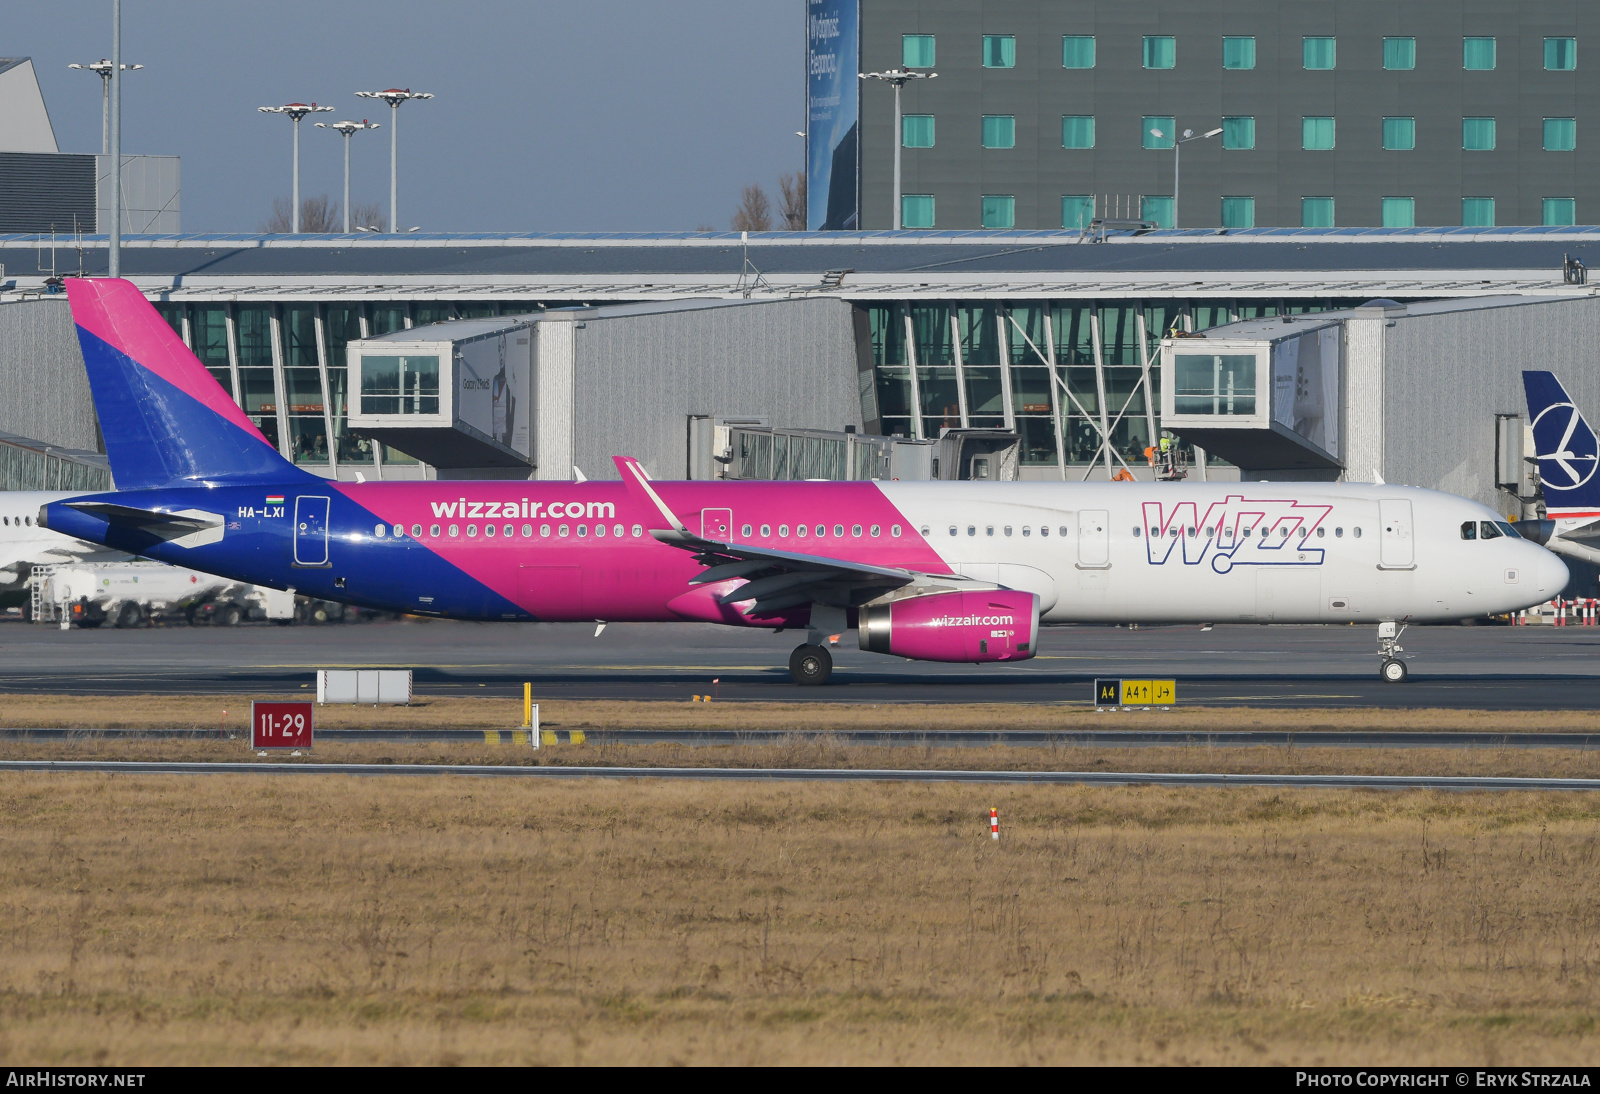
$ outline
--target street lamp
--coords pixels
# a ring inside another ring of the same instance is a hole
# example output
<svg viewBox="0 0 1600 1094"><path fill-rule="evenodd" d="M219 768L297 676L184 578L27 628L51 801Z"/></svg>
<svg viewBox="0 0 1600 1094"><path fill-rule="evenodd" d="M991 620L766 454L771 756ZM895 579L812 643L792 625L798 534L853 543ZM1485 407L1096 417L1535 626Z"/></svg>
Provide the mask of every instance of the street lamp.
<svg viewBox="0 0 1600 1094"><path fill-rule="evenodd" d="M259 112L281 114L290 117L293 123L293 174L292 197L292 233L300 234L300 220L301 212L299 190L300 173L299 168L300 155L299 126L301 119L309 113L318 112L330 112L334 109L329 106L319 106L315 104L293 103L280 106L266 106L258 108Z"/></svg>
<svg viewBox="0 0 1600 1094"><path fill-rule="evenodd" d="M344 139L343 234L351 234L350 191L350 137L357 131L380 128L380 124L370 123L364 119L360 122L348 121L339 121L331 124L325 123L315 123L316 127L338 131Z"/></svg>
<svg viewBox="0 0 1600 1094"><path fill-rule="evenodd" d="M97 62L86 64L73 63L68 65L69 69L95 72L102 78L103 90L102 131L102 155L110 155L110 85L113 66L111 61L103 59ZM145 66L141 64L122 64L120 68L124 71L142 70Z"/></svg>
<svg viewBox="0 0 1600 1094"><path fill-rule="evenodd" d="M901 176L901 151L903 142L902 123L901 90L909 80L937 78L937 73L914 72L903 68L873 73L857 73L860 79L875 79L891 84L894 89L894 170L893 174L894 208L892 223L894 230L900 230L902 221Z"/></svg>
<svg viewBox="0 0 1600 1094"><path fill-rule="evenodd" d="M388 89L383 91L355 93L360 97L379 99L387 103L391 108L391 173L389 226L391 231L398 231L397 204L397 109L403 103L412 99L426 100L434 97L433 93L418 93L405 89Z"/></svg>
<svg viewBox="0 0 1600 1094"><path fill-rule="evenodd" d="M1185 129L1181 137L1174 137L1174 147L1175 157L1174 162L1173 229L1178 228L1179 173L1181 145L1190 141L1212 138L1223 131L1220 127L1202 134L1195 134L1191 129ZM1164 139L1168 136L1160 130L1152 128L1149 132L1159 139Z"/></svg>

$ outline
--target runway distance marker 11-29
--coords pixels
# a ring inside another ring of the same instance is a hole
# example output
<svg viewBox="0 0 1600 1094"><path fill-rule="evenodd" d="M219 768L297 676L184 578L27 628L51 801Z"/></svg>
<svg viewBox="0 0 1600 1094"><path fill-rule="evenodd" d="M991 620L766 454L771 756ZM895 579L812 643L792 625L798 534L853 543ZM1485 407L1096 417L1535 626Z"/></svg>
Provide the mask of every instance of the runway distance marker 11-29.
<svg viewBox="0 0 1600 1094"><path fill-rule="evenodd" d="M313 716L314 704L309 702L273 702L253 701L251 717L251 740L253 749L286 748L311 748L313 741Z"/></svg>

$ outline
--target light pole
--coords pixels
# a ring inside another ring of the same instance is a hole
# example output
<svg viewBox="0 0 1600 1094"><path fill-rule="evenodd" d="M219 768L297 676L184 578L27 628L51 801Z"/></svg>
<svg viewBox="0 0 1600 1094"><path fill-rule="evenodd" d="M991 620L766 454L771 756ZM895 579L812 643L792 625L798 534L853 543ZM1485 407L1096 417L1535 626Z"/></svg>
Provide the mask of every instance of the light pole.
<svg viewBox="0 0 1600 1094"><path fill-rule="evenodd" d="M258 112L281 114L290 117L293 123L293 173L292 196L292 232L299 235L301 212L299 190L300 173L299 166L300 157L299 124L303 117L312 112L331 112L334 108L327 106L319 106L315 104L293 103L280 106L266 106L258 108Z"/></svg>
<svg viewBox="0 0 1600 1094"><path fill-rule="evenodd" d="M111 75L109 85L109 151L111 175L110 212L110 237L108 241L108 277L120 278L121 222L121 95L121 0L113 0L113 34Z"/></svg>
<svg viewBox="0 0 1600 1094"><path fill-rule="evenodd" d="M901 91L906 82L911 80L937 78L937 72L915 72L902 68L881 72L857 74L862 79L875 79L891 84L894 89L894 150L893 193L894 209L892 223L894 230L900 230L902 221L901 196L901 153L903 141Z"/></svg>
<svg viewBox="0 0 1600 1094"><path fill-rule="evenodd" d="M426 100L434 97L433 93L418 93L405 89L389 89L382 91L355 93L360 97L379 99L387 103L391 108L391 174L390 197L390 232L399 232L397 214L397 110L402 103L415 99Z"/></svg>
<svg viewBox="0 0 1600 1094"><path fill-rule="evenodd" d="M348 121L340 121L333 123L315 123L316 127L338 131L344 139L343 234L351 234L350 189L350 139L354 132L363 130L380 128L382 126L364 119L360 122Z"/></svg>
<svg viewBox="0 0 1600 1094"><path fill-rule="evenodd" d="M1173 230L1178 227L1179 174L1181 145L1190 141L1210 138L1222 133L1221 127L1196 135L1191 129L1185 129L1181 137L1174 137L1174 161ZM1150 133L1161 140L1168 136L1159 129L1151 129Z"/></svg>
<svg viewBox="0 0 1600 1094"><path fill-rule="evenodd" d="M102 155L108 155L110 150L110 87L112 68L112 61L103 59L97 62L86 64L73 63L68 65L69 69L95 72L102 78L103 92L102 127ZM124 71L135 71L145 68L142 64L122 64L120 68Z"/></svg>

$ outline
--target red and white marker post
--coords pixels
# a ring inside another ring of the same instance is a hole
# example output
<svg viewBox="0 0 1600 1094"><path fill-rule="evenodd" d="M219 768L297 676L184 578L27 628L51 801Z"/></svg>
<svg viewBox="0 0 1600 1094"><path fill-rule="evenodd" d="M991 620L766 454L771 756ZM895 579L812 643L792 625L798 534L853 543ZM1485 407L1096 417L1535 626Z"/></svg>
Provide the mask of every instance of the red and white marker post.
<svg viewBox="0 0 1600 1094"><path fill-rule="evenodd" d="M999 824L998 820L997 809L991 808L990 818L991 838L997 842L999 838Z"/></svg>

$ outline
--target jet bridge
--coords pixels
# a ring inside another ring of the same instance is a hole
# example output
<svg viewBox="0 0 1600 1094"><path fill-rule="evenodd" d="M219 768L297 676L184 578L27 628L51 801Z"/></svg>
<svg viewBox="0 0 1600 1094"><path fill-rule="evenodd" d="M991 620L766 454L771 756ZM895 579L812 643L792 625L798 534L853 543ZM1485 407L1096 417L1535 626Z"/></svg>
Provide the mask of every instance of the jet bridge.
<svg viewBox="0 0 1600 1094"><path fill-rule="evenodd" d="M1285 316L1257 322L1235 323L1212 333L1174 334L1161 344L1161 427L1240 467L1243 478L1271 477L1278 471L1296 479L1336 479L1343 470L1341 430L1343 401L1342 324L1336 319Z"/></svg>

